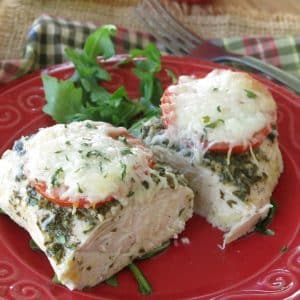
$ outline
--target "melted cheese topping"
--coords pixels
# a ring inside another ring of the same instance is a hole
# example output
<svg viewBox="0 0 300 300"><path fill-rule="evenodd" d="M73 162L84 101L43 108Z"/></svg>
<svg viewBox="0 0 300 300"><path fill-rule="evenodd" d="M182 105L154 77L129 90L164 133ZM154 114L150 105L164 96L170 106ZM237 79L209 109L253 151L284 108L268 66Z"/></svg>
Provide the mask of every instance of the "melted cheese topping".
<svg viewBox="0 0 300 300"><path fill-rule="evenodd" d="M276 115L276 105L271 95L265 87L247 74L228 70L214 70L204 78L197 78L189 76L180 76L178 84L170 86L167 90L171 98L169 99L171 103L161 104L168 106L165 111L171 111L173 121L169 124L170 132L175 129L176 138L178 141L178 130L180 137L190 138L193 137L198 141L203 137L209 142L210 146L216 143L224 142L230 145L238 145L247 144L253 135L261 130L275 121Z"/></svg>
<svg viewBox="0 0 300 300"><path fill-rule="evenodd" d="M128 134L124 128L115 128L107 124L100 122L84 121L86 122L75 122L68 125L57 125L47 128L41 129L38 133L27 140L24 137L23 142L26 149L24 171L28 178L32 182L45 182L47 188L46 193L72 202L81 199L87 199L92 205L111 196L115 198L126 197L135 182L141 182L149 171L149 160L151 156L148 149L123 137L123 140L117 137L121 134Z"/></svg>

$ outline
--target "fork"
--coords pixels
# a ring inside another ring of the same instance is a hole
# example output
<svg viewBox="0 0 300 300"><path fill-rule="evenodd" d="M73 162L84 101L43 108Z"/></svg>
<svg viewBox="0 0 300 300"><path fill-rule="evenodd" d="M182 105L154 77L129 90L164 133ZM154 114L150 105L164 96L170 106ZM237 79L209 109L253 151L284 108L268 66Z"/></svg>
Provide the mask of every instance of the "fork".
<svg viewBox="0 0 300 300"><path fill-rule="evenodd" d="M219 63L230 62L238 63L244 65L262 73L270 78L283 84L298 94L300 94L300 80L296 77L283 71L276 67L253 57L230 53L226 51L223 47L215 45L211 42L202 39L178 22L165 8L160 2L159 0L142 0L140 5L137 8L138 14L156 38L166 49L166 51L175 55L186 55Z"/></svg>

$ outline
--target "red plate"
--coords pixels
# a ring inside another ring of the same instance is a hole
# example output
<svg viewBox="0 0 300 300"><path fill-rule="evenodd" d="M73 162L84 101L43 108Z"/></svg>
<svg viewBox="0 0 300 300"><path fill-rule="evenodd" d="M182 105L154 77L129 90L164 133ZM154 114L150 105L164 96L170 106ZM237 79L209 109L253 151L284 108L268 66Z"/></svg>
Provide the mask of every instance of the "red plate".
<svg viewBox="0 0 300 300"><path fill-rule="evenodd" d="M185 231L171 248L157 257L139 264L153 286L154 292L148 299L262 299L282 299L289 296L300 297L300 238L299 234L300 222L300 133L300 98L287 90L265 79L258 77L271 91L278 104L279 120L280 145L284 158L285 170L273 195L279 206L278 212L274 218L271 227L276 233L275 237L253 233L229 245L224 251L217 246L221 243L222 233L208 225L200 216L194 216L188 223ZM47 259L43 254L34 252L28 247L29 235L6 216L0 216L0 299L7 299L119 299L143 299L137 290L136 283L126 269L119 274L120 287L115 288L102 284L84 291L70 291L63 287L52 283L51 279L53 272ZM21 136L35 132L38 128L47 126L54 123L41 110L44 103L44 94L39 72L13 82L0 91L0 155L6 149L12 146L13 141ZM203 75L220 66L192 59L173 57L163 57L164 67L172 70L176 75L187 74ZM106 85L112 89L124 84L132 97L137 95L138 81L127 68L115 69L112 63L107 63L108 69L113 73L112 82ZM65 64L42 71L61 78L66 78L72 73L72 65ZM167 74L161 74L164 84L169 84ZM190 244L183 244L180 238L189 237Z"/></svg>

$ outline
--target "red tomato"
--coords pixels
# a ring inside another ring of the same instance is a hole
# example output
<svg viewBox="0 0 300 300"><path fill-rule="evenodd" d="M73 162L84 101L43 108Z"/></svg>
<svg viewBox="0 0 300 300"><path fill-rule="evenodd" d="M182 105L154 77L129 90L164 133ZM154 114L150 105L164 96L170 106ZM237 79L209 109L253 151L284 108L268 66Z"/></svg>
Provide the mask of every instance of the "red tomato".
<svg viewBox="0 0 300 300"><path fill-rule="evenodd" d="M242 153L248 151L250 147L254 148L259 146L264 140L271 131L270 125L266 127L255 133L251 139L249 140L247 144L236 145L232 146L230 144L221 142L213 145L209 148L210 151L219 152L228 152L231 147L232 153ZM167 127L171 124L175 122L176 118L175 109L174 105L172 102L172 94L167 88L161 99L161 103L162 117L165 127Z"/></svg>
<svg viewBox="0 0 300 300"><path fill-rule="evenodd" d="M38 193L39 193L45 198L55 204L57 204L63 207L74 207L87 208L91 207L91 203L86 199L82 198L76 201L73 201L68 198L62 199L55 195L53 196L49 195L46 191L47 187L45 182L39 182L37 183L32 183L32 185ZM111 196L110 196L106 198L97 202L96 203L93 207L93 208L100 207L113 200L115 199Z"/></svg>
<svg viewBox="0 0 300 300"><path fill-rule="evenodd" d="M266 127L255 133L251 139L249 140L247 144L243 145L236 145L232 146L232 148L231 152L234 153L241 153L245 152L249 150L250 146L253 148L260 146L261 144L272 130L268 127ZM215 144L209 148L210 151L219 152L226 152L230 149L230 145L227 143L218 143L216 144Z"/></svg>

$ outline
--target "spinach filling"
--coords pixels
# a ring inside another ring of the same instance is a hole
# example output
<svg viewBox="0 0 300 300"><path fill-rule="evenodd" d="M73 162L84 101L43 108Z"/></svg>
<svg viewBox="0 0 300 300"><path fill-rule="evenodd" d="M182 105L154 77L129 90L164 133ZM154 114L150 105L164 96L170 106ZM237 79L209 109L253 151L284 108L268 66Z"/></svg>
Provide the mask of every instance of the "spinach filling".
<svg viewBox="0 0 300 300"><path fill-rule="evenodd" d="M39 209L44 210L44 214L36 223L45 236L45 244L47 253L51 258L55 259L57 263L60 263L65 255L67 249L73 249L81 243L75 236L74 231L74 222L77 220L83 221L85 225L83 227L82 232L85 234L93 230L99 223L99 215L103 215L104 219L106 215L113 206L121 205L118 200L114 200L98 208L78 208L74 211L72 207L62 207L47 200L38 193L29 185L27 187L27 196L25 200L27 204L33 206L37 205Z"/></svg>

